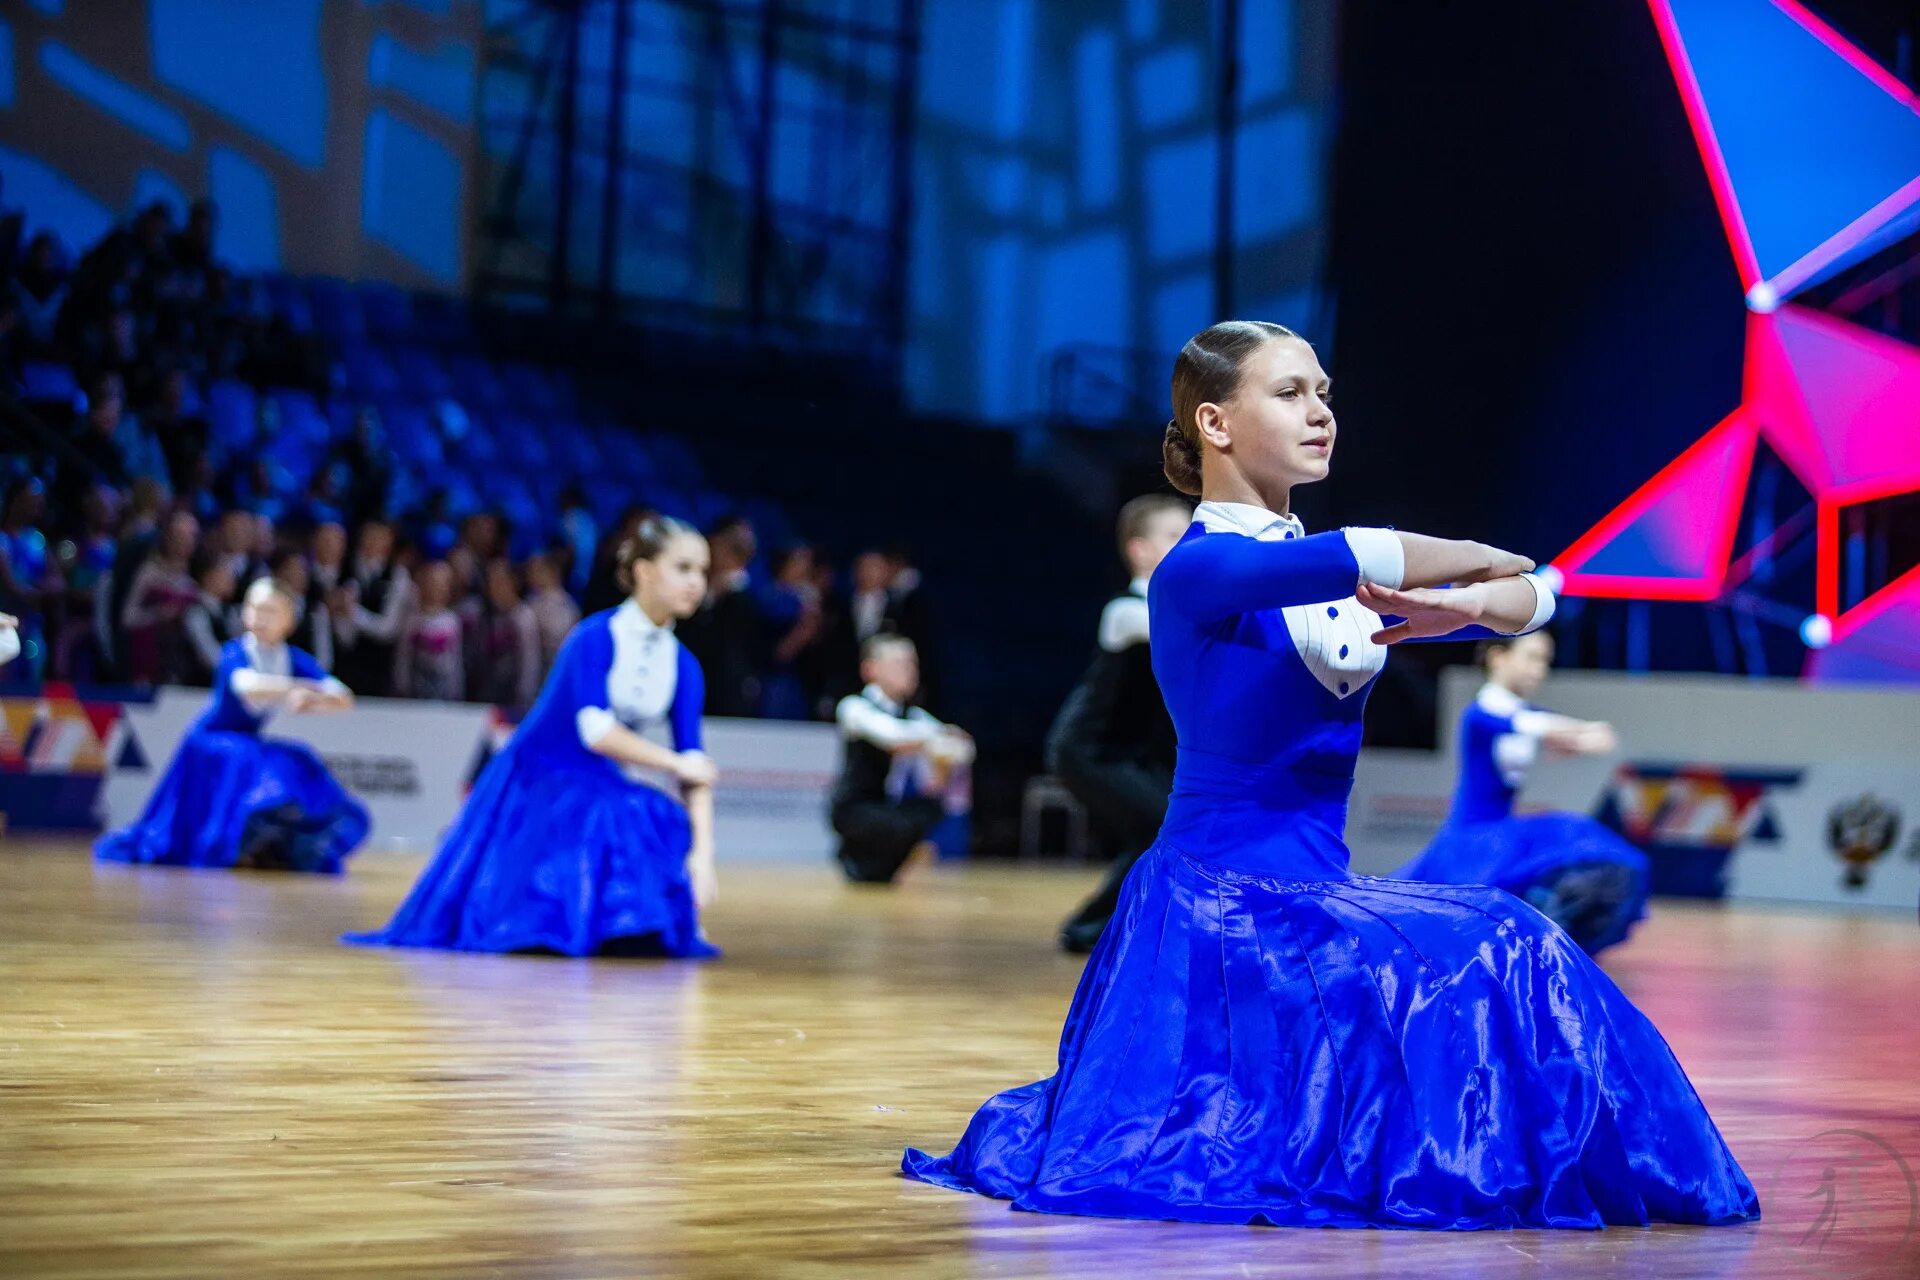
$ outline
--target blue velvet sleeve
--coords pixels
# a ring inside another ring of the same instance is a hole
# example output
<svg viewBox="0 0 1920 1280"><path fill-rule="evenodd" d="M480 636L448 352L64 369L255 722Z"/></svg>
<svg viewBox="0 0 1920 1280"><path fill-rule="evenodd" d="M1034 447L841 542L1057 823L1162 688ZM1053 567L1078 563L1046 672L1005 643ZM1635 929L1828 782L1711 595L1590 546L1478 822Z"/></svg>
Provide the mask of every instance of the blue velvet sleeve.
<svg viewBox="0 0 1920 1280"><path fill-rule="evenodd" d="M608 678L613 659L611 636L606 617L596 614L583 621L568 635L556 657L554 669L549 678L549 685L563 701L568 714L575 714L586 708L610 709Z"/></svg>
<svg viewBox="0 0 1920 1280"><path fill-rule="evenodd" d="M216 696L237 697L232 690L232 678L235 672L247 668L248 661L243 643L236 639L225 643L221 649L217 666L212 679L212 687Z"/></svg>
<svg viewBox="0 0 1920 1280"><path fill-rule="evenodd" d="M1354 594L1359 582L1359 565L1343 533L1330 532L1299 539L1265 542L1233 534L1209 534L1178 544L1152 576L1150 587L1155 609L1166 608L1197 622L1213 621L1247 612L1344 599Z"/></svg>
<svg viewBox="0 0 1920 1280"><path fill-rule="evenodd" d="M322 682L328 679L328 674L309 653L297 647L289 645L288 650L291 671L294 677L318 682Z"/></svg>
<svg viewBox="0 0 1920 1280"><path fill-rule="evenodd" d="M705 697L704 673L693 654L682 644L678 652L677 684L669 715L674 744L677 751L703 751L702 720Z"/></svg>

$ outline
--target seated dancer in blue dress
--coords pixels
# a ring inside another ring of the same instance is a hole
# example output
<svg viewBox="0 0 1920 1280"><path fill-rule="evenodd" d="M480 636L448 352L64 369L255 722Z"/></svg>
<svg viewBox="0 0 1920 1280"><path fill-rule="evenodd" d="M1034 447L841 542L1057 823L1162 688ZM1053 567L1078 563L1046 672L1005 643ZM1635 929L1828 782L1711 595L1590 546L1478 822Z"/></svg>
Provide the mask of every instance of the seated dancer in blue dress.
<svg viewBox="0 0 1920 1280"><path fill-rule="evenodd" d="M600 953L702 957L718 954L700 932L697 915L715 890L712 791L718 772L701 747L704 682L699 665L673 634L673 621L689 616L704 598L709 559L706 539L680 521L653 517L621 545L617 570L632 595L625 603L585 618L565 640L536 702L502 751L488 762L437 854L384 930L346 937L349 942L480 951L542 951L578 956ZM647 780L647 770L677 779L682 798L674 799ZM670 725L674 749L658 745L643 735L662 721Z"/></svg>
<svg viewBox="0 0 1920 1280"><path fill-rule="evenodd" d="M1173 795L1158 841L1136 865L1068 1010L1054 1076L989 1098L948 1156L907 1151L903 1171L940 1186L994 1195L1032 1211L1207 1222L1454 1229L1744 1222L1758 1216L1756 1196L1661 1035L1560 927L1501 890L1353 876L1342 835L1368 685L1384 664L1383 644L1447 634L1511 634L1538 627L1551 615L1551 596L1524 572L1532 562L1482 545L1369 528L1306 537L1288 509L1292 486L1325 477L1336 436L1326 377L1309 346L1278 325L1226 321L1190 340L1176 361L1165 457L1175 487L1204 497L1191 530L1154 573L1150 589L1153 664L1180 740Z"/></svg>
<svg viewBox="0 0 1920 1280"><path fill-rule="evenodd" d="M1647 855L1589 816L1569 812L1512 816L1516 796L1541 749L1560 755L1608 755L1618 748L1612 726L1553 714L1530 704L1551 668L1554 641L1547 632L1482 643L1482 655L1489 679L1462 716L1459 732L1460 775L1447 820L1425 851L1393 874L1402 879L1437 883L1494 885L1528 902L1557 923L1591 954L1623 940L1645 913L1649 872Z"/></svg>
<svg viewBox="0 0 1920 1280"><path fill-rule="evenodd" d="M350 690L324 672L311 655L286 643L296 616L296 598L283 583L262 578L246 591L242 615L244 634L221 649L208 708L191 727L136 823L98 839L94 852L102 860L161 865L336 872L369 832L367 810L332 778L321 758L306 744L261 735L273 712L339 711L353 706Z"/></svg>

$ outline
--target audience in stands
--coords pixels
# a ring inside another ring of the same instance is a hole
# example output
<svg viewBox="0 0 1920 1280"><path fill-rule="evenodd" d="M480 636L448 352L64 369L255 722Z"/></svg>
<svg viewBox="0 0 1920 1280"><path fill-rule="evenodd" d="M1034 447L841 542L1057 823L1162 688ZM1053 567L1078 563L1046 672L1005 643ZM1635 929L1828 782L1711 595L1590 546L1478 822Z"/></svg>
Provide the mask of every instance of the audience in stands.
<svg viewBox="0 0 1920 1280"><path fill-rule="evenodd" d="M568 466L553 489L530 488L531 456L570 457L557 442L483 432L482 408L498 405L513 379L480 358L455 354L439 365L329 349L275 281L234 277L218 259L218 209L199 200L180 224L168 204L154 201L74 259L54 234L0 208L0 394L23 406L30 448L0 463L0 611L20 616L23 653L7 679L206 685L250 583L277 576L299 602L295 640L361 694L529 704L578 618L624 599L612 569L620 544L654 508L640 500L606 523L608 495L653 493L643 474L619 469L610 486L592 460L631 452L617 443ZM831 720L840 701L860 688L860 646L884 631L928 643L919 576L901 549L868 550L851 561L851 591L841 591L819 550L786 534L767 557L753 519L736 512L708 520L713 560L709 598L680 634L706 667L709 714ZM342 371L353 363L418 373L419 388L384 399L348 391ZM676 441L657 441L656 465L680 457L697 478L698 464ZM526 374L519 390L553 398Z"/></svg>

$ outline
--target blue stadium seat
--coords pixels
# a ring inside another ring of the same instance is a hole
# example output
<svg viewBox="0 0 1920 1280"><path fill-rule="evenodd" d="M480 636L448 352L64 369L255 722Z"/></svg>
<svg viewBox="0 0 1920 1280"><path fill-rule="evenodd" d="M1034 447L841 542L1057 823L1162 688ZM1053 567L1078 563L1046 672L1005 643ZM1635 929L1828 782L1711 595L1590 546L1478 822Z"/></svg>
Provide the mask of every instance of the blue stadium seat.
<svg viewBox="0 0 1920 1280"><path fill-rule="evenodd" d="M498 411L507 407L507 397L499 376L488 361L482 357L470 354L453 355L449 365L457 398L479 410Z"/></svg>
<svg viewBox="0 0 1920 1280"><path fill-rule="evenodd" d="M362 345L353 345L342 348L340 364L345 389L362 399L395 395L403 389L403 382L392 361L378 348Z"/></svg>
<svg viewBox="0 0 1920 1280"><path fill-rule="evenodd" d="M79 386L71 369L67 365L40 361L28 361L23 365L22 380L23 398L31 402L52 403L73 406L79 393Z"/></svg>
<svg viewBox="0 0 1920 1280"><path fill-rule="evenodd" d="M392 351L393 364L399 378L400 388L404 394L423 400L434 400L451 397L455 394L453 381L444 363L432 352L416 347L399 347Z"/></svg>
<svg viewBox="0 0 1920 1280"><path fill-rule="evenodd" d="M369 282L359 286L361 308L368 334L376 338L388 341L409 338L414 331L412 297L395 286L380 282Z"/></svg>
<svg viewBox="0 0 1920 1280"><path fill-rule="evenodd" d="M208 387L207 410L211 441L216 450L224 454L247 449L252 443L258 431L257 399L252 388L235 379L219 379Z"/></svg>
<svg viewBox="0 0 1920 1280"><path fill-rule="evenodd" d="M367 329L358 291L346 282L326 277L317 277L307 280L307 296L312 312L315 332L324 339L336 343L359 342L365 340Z"/></svg>

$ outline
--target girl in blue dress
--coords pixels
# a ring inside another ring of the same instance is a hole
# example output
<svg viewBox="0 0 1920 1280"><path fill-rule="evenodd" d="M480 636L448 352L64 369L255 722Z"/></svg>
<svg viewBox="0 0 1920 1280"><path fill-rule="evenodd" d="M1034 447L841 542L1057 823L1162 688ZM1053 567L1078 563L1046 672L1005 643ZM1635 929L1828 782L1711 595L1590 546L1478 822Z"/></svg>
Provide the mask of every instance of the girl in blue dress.
<svg viewBox="0 0 1920 1280"><path fill-rule="evenodd" d="M1353 876L1342 835L1368 685L1384 663L1383 645L1451 633L1519 633L1545 623L1552 604L1523 559L1482 545L1367 528L1307 537L1288 510L1291 487L1325 477L1336 435L1326 379L1310 347L1278 325L1227 321L1190 340L1176 361L1165 460L1174 486L1204 499L1186 536L1161 562L1150 584L1151 657L1180 741L1173 791L1159 838L1127 878L1114 920L1097 945L1067 1015L1054 1076L989 1098L948 1156L907 1151L903 1171L935 1185L1005 1197L1024 1210L1202 1222L1458 1229L1744 1222L1758 1216L1757 1198L1661 1035L1559 927L1502 890Z"/></svg>
<svg viewBox="0 0 1920 1280"><path fill-rule="evenodd" d="M350 942L481 951L545 951L577 956L603 952L699 957L719 954L702 936L696 914L715 894L712 788L718 774L701 749L704 679L698 664L672 633L674 620L687 618L704 599L709 561L706 541L677 519L647 519L619 550L619 571L632 596L625 603L585 618L566 639L534 705L503 750L488 763L434 859L384 930L347 937ZM679 782L679 801L647 782L642 771L662 772ZM673 750L642 735L663 721L672 727Z"/></svg>
<svg viewBox="0 0 1920 1280"><path fill-rule="evenodd" d="M194 867L276 869L336 873L370 830L367 810L332 778L320 756L303 743L261 735L274 712L342 711L353 706L351 691L320 668L311 655L285 642L294 625L296 601L284 584L260 578L246 592L242 615L244 635L222 647L208 708L191 727L136 823L97 840L96 857L108 861Z"/></svg>
<svg viewBox="0 0 1920 1280"><path fill-rule="evenodd" d="M1647 855L1589 816L1570 812L1513 816L1514 801L1540 751L1564 755L1608 755L1618 748L1612 726L1552 714L1530 703L1552 667L1553 640L1545 631L1524 636L1483 642L1483 661L1490 678L1463 715L1458 732L1460 775L1447 819L1425 851L1393 874L1400 879L1438 883L1493 885L1527 901L1564 928L1590 955L1623 940L1645 913L1649 870Z"/></svg>

